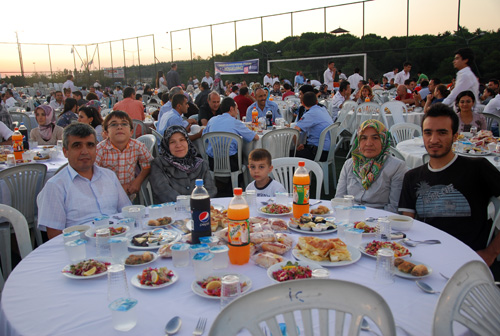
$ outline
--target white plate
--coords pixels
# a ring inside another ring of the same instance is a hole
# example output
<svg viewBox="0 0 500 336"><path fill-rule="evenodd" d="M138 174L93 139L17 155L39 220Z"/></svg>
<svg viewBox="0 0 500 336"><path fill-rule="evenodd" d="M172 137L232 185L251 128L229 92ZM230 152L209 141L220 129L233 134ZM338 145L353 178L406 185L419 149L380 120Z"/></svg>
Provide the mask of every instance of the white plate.
<svg viewBox="0 0 500 336"><path fill-rule="evenodd" d="M287 223L288 227L291 231L294 231L300 233L314 235L320 235L333 233L337 231L337 228L333 229L329 229L322 231L303 230L298 227L294 228L290 226L290 223Z"/></svg>
<svg viewBox="0 0 500 336"><path fill-rule="evenodd" d="M317 269L323 269L323 267L319 265L319 263L315 261L311 261L309 259L305 260L291 261L293 263L298 262L299 266L308 267L312 270ZM279 283L279 281L275 280L273 277L272 273L278 270L282 268L281 267L286 265L288 261L284 261L279 263L278 263L271 266L267 269L267 274L270 279L274 282Z"/></svg>
<svg viewBox="0 0 500 336"><path fill-rule="evenodd" d="M347 245L347 249L351 254L351 260L347 261L332 262L330 261L317 261L311 260L305 256L299 253L298 253L296 249L293 249L292 254L296 259L301 260L310 261L315 263L321 266L328 267L333 267L344 266L349 265L355 263L361 258L361 254L359 250L355 247Z"/></svg>
<svg viewBox="0 0 500 336"><path fill-rule="evenodd" d="M128 266L133 267L146 265L151 263L157 260L159 256L158 255L158 254L154 252L149 252L153 255L153 259L150 261L144 263L138 264L133 264L135 265L125 263L125 266ZM132 255L141 255L145 252L133 252L128 254L129 256Z"/></svg>
<svg viewBox="0 0 500 336"><path fill-rule="evenodd" d="M76 279L80 280L85 279L90 279L99 277L103 276L107 274L107 271L89 276L78 276L70 273L66 273L65 271L69 271L72 264L67 264L62 270L62 274L67 277L72 279Z"/></svg>
<svg viewBox="0 0 500 336"><path fill-rule="evenodd" d="M283 216L292 215L293 211L292 209L290 212L281 214L274 214L266 213L261 210L264 207L259 207L257 210L257 212L263 215L276 217L277 216Z"/></svg>
<svg viewBox="0 0 500 336"><path fill-rule="evenodd" d="M192 282L191 288L194 293L199 296L210 299L215 300L220 300L220 297L216 296L211 296L205 293L203 288L199 285L198 285L196 280ZM244 294L250 290L252 286L252 282L250 278L244 274L240 274L236 273L236 274L240 279L240 284L241 282L245 282L248 284L242 290L242 294ZM222 276L226 275L227 274L235 274L235 273L227 272L215 272L212 276L216 276L222 278Z"/></svg>
<svg viewBox="0 0 500 336"><path fill-rule="evenodd" d="M365 252L365 249L366 247L369 243L366 244L359 247L359 251L366 256L376 259L376 255L371 255ZM411 251L410 254L404 255L405 256L400 256L400 258L406 258L411 256ZM401 243L400 245L402 245L404 247ZM408 250L409 252L409 249ZM395 257L396 259L396 256Z"/></svg>
<svg viewBox="0 0 500 336"><path fill-rule="evenodd" d="M142 272L139 273L133 276L131 280L131 284L136 287L142 289L146 289L150 290L153 289L157 289L167 287L173 284L178 280L178 276L176 272L172 270L171 270L174 274L174 275L171 279L171 281L157 286L148 286L140 284L139 278L137 277L142 275Z"/></svg>
<svg viewBox="0 0 500 336"><path fill-rule="evenodd" d="M426 266L428 270L428 274L423 276L414 276L409 273L406 273L399 271L397 267L394 268L394 275L395 275L402 278L411 279L417 279L427 277L432 273L432 268L426 264L423 263L415 260L410 259L406 259L406 261L412 262L413 264L418 265L422 264Z"/></svg>
<svg viewBox="0 0 500 336"><path fill-rule="evenodd" d="M148 229L149 229L153 230L157 228L163 228L171 224L175 221L175 220L171 217L170 216L171 220L168 224L156 226L152 226L147 224L147 221L145 225ZM152 219L151 218L149 219L148 220L148 221Z"/></svg>
<svg viewBox="0 0 500 336"><path fill-rule="evenodd" d="M145 246L136 246L132 244L133 235L129 237L128 248L132 249L141 250L148 250L157 249L161 247L163 245L172 242L176 242L180 240L181 238L181 234L179 231L173 230L164 230L169 232L175 237L171 240L166 240L159 245Z"/></svg>
<svg viewBox="0 0 500 336"><path fill-rule="evenodd" d="M329 209L330 211L328 213L324 214L314 214L310 213L311 215L316 216L326 216L334 213L333 209ZM310 208L310 211L315 209L320 205L322 204L319 204L313 208Z"/></svg>
<svg viewBox="0 0 500 336"><path fill-rule="evenodd" d="M215 209L222 212L223 210L224 212L225 208L223 205L215 203L211 204L212 208L213 206L214 208Z"/></svg>
<svg viewBox="0 0 500 336"><path fill-rule="evenodd" d="M130 227L126 225L116 224L112 224L108 226L111 227L116 228L120 227L124 227L126 229L125 232L121 233L116 235L110 236L110 238L126 236L126 234L130 231ZM96 237L94 236L96 228L97 227L91 227L85 232L85 236L89 239L96 239Z"/></svg>
<svg viewBox="0 0 500 336"><path fill-rule="evenodd" d="M487 156L491 154L489 151L481 151L483 152L475 153L469 153L455 152L459 155L463 156L476 157L480 157Z"/></svg>

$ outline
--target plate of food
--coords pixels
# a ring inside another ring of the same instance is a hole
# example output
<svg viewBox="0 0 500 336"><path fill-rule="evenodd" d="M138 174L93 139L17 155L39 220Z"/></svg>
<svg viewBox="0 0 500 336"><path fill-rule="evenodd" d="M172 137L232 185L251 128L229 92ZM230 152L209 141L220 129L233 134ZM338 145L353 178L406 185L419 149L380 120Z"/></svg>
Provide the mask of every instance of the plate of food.
<svg viewBox="0 0 500 336"><path fill-rule="evenodd" d="M315 235L326 234L332 233L337 231L337 227L335 223L334 224L335 218L333 217L329 217L317 216L309 214L305 214L298 219L292 217L288 224L289 229L296 232L302 233L306 233Z"/></svg>
<svg viewBox="0 0 500 336"><path fill-rule="evenodd" d="M225 207L223 205L215 203L211 204L211 210L213 209L217 210L221 212L225 210Z"/></svg>
<svg viewBox="0 0 500 336"><path fill-rule="evenodd" d="M107 274L107 267L111 264L107 262L98 261L93 259L87 259L89 260L84 260L76 264L70 264L65 266L62 270L62 274L69 278L74 279L90 279L103 276Z"/></svg>
<svg viewBox="0 0 500 336"><path fill-rule="evenodd" d="M153 228L158 227L164 227L172 223L172 218L170 217L162 217L160 218L154 219L150 219L147 224L148 226Z"/></svg>
<svg viewBox="0 0 500 336"><path fill-rule="evenodd" d="M314 262L306 260L299 260L294 262L290 261L283 262L275 264L268 268L267 273L268 277L275 282L282 282L291 280L312 278L312 271L315 269L323 268L318 264Z"/></svg>
<svg viewBox="0 0 500 336"><path fill-rule="evenodd" d="M132 277L131 284L136 287L142 289L157 289L169 286L173 284L178 280L178 276L173 270L169 270L167 267L153 268L150 267L145 269L140 273Z"/></svg>
<svg viewBox="0 0 500 336"><path fill-rule="evenodd" d="M399 258L395 258L394 263L395 268L394 270L394 274L399 277L409 279L416 279L420 278L427 277L432 273L432 268L429 266L418 261L414 260L410 258L406 259Z"/></svg>
<svg viewBox="0 0 500 336"><path fill-rule="evenodd" d="M319 206L313 209L310 209L310 214L315 215L324 215L333 213L333 211L327 207L322 205L319 205Z"/></svg>
<svg viewBox="0 0 500 336"><path fill-rule="evenodd" d="M159 228L154 230L140 233L135 235L130 239L128 247L132 249L144 250L155 249L159 248L162 245L173 242L178 242L181 238L181 233L176 230L170 230Z"/></svg>
<svg viewBox="0 0 500 336"><path fill-rule="evenodd" d="M365 236L374 236L376 233L376 226L371 226L366 223L367 222L361 221L357 221L359 222L354 222L354 228L357 229L362 229L363 231L362 235Z"/></svg>
<svg viewBox="0 0 500 336"><path fill-rule="evenodd" d="M482 148L475 147L469 150L465 150L464 152L457 152L458 155L474 157L478 157L487 156L491 154L491 152L487 150L483 150Z"/></svg>
<svg viewBox="0 0 500 336"><path fill-rule="evenodd" d="M109 224L110 236L113 237L117 237L124 236L130 231L130 227L126 225L114 224L110 225ZM95 239L96 235L95 230L96 232L96 227L92 227L85 232L85 236L90 239Z"/></svg>
<svg viewBox="0 0 500 336"><path fill-rule="evenodd" d="M216 272L211 276L207 278L202 281L193 281L191 287L192 291L197 295L209 299L220 300L221 278L225 275L231 273L225 272ZM250 290L252 286L252 282L250 278L243 274L235 274L239 277L241 288L242 294L244 294Z"/></svg>
<svg viewBox="0 0 500 336"><path fill-rule="evenodd" d="M376 258L377 253L379 249L384 248L390 248L394 251L394 255L396 258L400 257L411 256L410 251L405 247L398 243L394 242L385 242L374 240L364 246L360 246L360 252L369 257Z"/></svg>
<svg viewBox="0 0 500 336"><path fill-rule="evenodd" d="M347 246L343 241L337 238L325 239L318 238L316 237L306 236L304 237L300 237L296 246L291 253L296 259L301 260L311 261L321 266L328 267L334 267L350 265L358 261L361 257L360 251L356 248L351 246Z"/></svg>
<svg viewBox="0 0 500 336"><path fill-rule="evenodd" d="M140 266L148 264L153 262L160 257L156 253L148 251L144 251L146 252L133 252L129 254L129 255L125 261L125 265L134 267L135 266Z"/></svg>
<svg viewBox="0 0 500 336"><path fill-rule="evenodd" d="M257 211L261 214L262 214L270 216L284 216L292 214L292 207L291 207L284 205L272 203L259 208L258 209Z"/></svg>

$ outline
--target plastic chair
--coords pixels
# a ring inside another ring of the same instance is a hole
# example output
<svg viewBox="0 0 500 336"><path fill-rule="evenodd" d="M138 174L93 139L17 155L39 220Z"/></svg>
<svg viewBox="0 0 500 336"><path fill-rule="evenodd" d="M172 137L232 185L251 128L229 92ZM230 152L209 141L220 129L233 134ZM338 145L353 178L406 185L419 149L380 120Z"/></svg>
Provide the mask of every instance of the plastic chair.
<svg viewBox="0 0 500 336"><path fill-rule="evenodd" d="M1 300L1 296L3 289L5 281L2 273L1 268L0 269L0 302Z"/></svg>
<svg viewBox="0 0 500 336"><path fill-rule="evenodd" d="M153 134L145 134L136 139L145 144L148 149L153 157L157 157L157 153L156 138Z"/></svg>
<svg viewBox="0 0 500 336"><path fill-rule="evenodd" d="M394 125L406 122L408 113L407 108L405 104L396 100L383 103L380 109L380 113L382 117L382 122L387 126L385 127L389 128L393 125L389 125L389 122L387 118L387 114L390 114L392 116L393 124Z"/></svg>
<svg viewBox="0 0 500 336"><path fill-rule="evenodd" d="M111 114L112 110L111 108L104 108L106 109L102 109L101 111L101 115L104 119L110 112Z"/></svg>
<svg viewBox="0 0 500 336"><path fill-rule="evenodd" d="M272 158L289 157L291 148L293 148L293 156L295 156L296 148L295 144L297 143L300 135L300 133L297 129L288 128L284 129L279 129L273 130L263 135L262 140L262 147L268 150L271 154Z"/></svg>
<svg viewBox="0 0 500 336"><path fill-rule="evenodd" d="M355 283L341 280L327 279L304 279L284 282L253 291L232 302L221 311L213 323L209 332L209 336L224 335L235 335L240 331L246 329L253 335L265 336L269 330L272 335L281 335L280 327L277 318L282 318L286 324L287 333L291 336L298 336L297 328L304 330L303 335L308 336L313 335L314 326L319 327L319 335L342 335L347 328L347 335L359 335L363 318L367 317L376 323L382 335L396 335L395 321L388 305L381 295L371 289ZM301 323L297 319L300 315ZM261 328L265 325L266 329Z"/></svg>
<svg viewBox="0 0 500 336"><path fill-rule="evenodd" d="M493 125L494 127L496 121L497 126L500 127L500 117L494 114L490 113L483 113L481 114L485 117L487 125L487 130L489 130L491 131Z"/></svg>
<svg viewBox="0 0 500 336"><path fill-rule="evenodd" d="M12 225L16 238L21 257L24 258L32 251L31 241L27 222L23 214L14 208L4 204L0 204L0 218L4 218ZM3 273L7 279L12 269L11 260L10 225L7 225L9 230L1 230L2 245L0 248L3 272Z"/></svg>
<svg viewBox="0 0 500 336"><path fill-rule="evenodd" d="M23 122L28 131L28 137L30 133L32 128L30 118L28 114L21 112L9 112L12 118L13 123L14 122L18 121L18 127L22 121Z"/></svg>
<svg viewBox="0 0 500 336"><path fill-rule="evenodd" d="M402 141L415 138L415 132L418 136L422 136L422 130L420 126L410 123L399 123L401 124L396 124L391 127L389 131L391 134L395 145Z"/></svg>
<svg viewBox="0 0 500 336"><path fill-rule="evenodd" d="M389 151L390 155L394 157L403 161L405 161L405 159L403 155L394 147L391 146L389 149Z"/></svg>
<svg viewBox="0 0 500 336"><path fill-rule="evenodd" d="M489 236L487 241L486 248L490 243L491 241L496 228L500 230L500 199L496 197L492 197L491 196L490 201L493 205L495 210L493 218L493 221Z"/></svg>
<svg viewBox="0 0 500 336"><path fill-rule="evenodd" d="M305 167L310 173L314 173L316 177L316 199L321 199L321 191L323 176L323 171L321 167L317 162L303 158L289 157L287 158L281 158L273 159L272 162L273 167L272 176L273 178L282 184L289 194L293 192L293 175L295 170L298 166L299 161L305 161Z"/></svg>
<svg viewBox="0 0 500 336"><path fill-rule="evenodd" d="M333 176L334 188L336 188L337 180L336 176L335 159L335 154L339 140L338 138L338 134L340 123L336 122L323 130L320 135L318 149L314 161L319 164L322 169L323 173L323 183L325 194L329 194L329 167L332 166L333 168ZM326 161L320 161L321 155L324 150L328 150L328 155ZM324 147L327 135L329 136L330 140L330 147L326 148Z"/></svg>
<svg viewBox="0 0 500 336"><path fill-rule="evenodd" d="M473 334L495 336L500 334L500 324L499 320L500 312L500 291L495 285L493 277L489 269L483 261L474 260L467 263L460 268L448 281L438 300L434 314L433 331L433 335L445 336L454 335L453 330L453 326L454 322L458 322L473 332Z"/></svg>
<svg viewBox="0 0 500 336"><path fill-rule="evenodd" d="M139 193L139 204L146 206L149 206L154 204L152 190L151 185L149 181L149 177L146 177L146 178L141 185L141 187Z"/></svg>
<svg viewBox="0 0 500 336"><path fill-rule="evenodd" d="M246 168L242 163L243 139L237 134L226 132L210 132L202 135L202 140L205 153L208 146L206 142L209 142L213 150L214 170L214 177L231 177L232 185L232 189L238 187L238 175L243 174L245 186L247 185L245 172ZM236 141L237 145L238 170L233 172L231 171L229 150L230 150L230 146L233 141Z"/></svg>
<svg viewBox="0 0 500 336"><path fill-rule="evenodd" d="M56 175L68 165L68 163L66 163L64 164L58 168L54 174L55 175Z"/></svg>
<svg viewBox="0 0 500 336"><path fill-rule="evenodd" d="M136 119L132 119L133 125L133 138L137 138L143 135L148 134L148 127L141 121Z"/></svg>

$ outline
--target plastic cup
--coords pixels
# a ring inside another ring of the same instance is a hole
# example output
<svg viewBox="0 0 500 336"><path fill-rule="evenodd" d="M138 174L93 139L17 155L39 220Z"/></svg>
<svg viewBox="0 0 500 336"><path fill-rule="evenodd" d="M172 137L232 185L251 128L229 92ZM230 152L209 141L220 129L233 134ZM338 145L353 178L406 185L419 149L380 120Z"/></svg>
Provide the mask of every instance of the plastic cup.
<svg viewBox="0 0 500 336"><path fill-rule="evenodd" d="M193 259L194 255L200 252L208 253L209 251L210 246L206 244L194 244L190 246L190 259Z"/></svg>
<svg viewBox="0 0 500 336"><path fill-rule="evenodd" d="M64 243L80 239L81 238L81 234L80 231L76 230L77 231L74 231L63 233L63 239Z"/></svg>
<svg viewBox="0 0 500 336"><path fill-rule="evenodd" d="M215 255L214 256L213 265L213 269L224 269L228 267L229 262L229 258L228 253L229 249L228 246L224 245L220 245L218 246L214 246L210 248L210 252Z"/></svg>
<svg viewBox="0 0 500 336"><path fill-rule="evenodd" d="M283 205L287 205L289 201L289 194L285 192L276 192L275 195L275 203L278 204Z"/></svg>
<svg viewBox="0 0 500 336"><path fill-rule="evenodd" d="M14 154L7 154L6 162L6 166L9 167L14 167L16 164L16 160Z"/></svg>
<svg viewBox="0 0 500 336"><path fill-rule="evenodd" d="M204 252L200 252L195 254L192 260L193 261L193 265L195 277L197 281L202 281L208 277L212 273L213 267L213 262L214 254Z"/></svg>
<svg viewBox="0 0 500 336"><path fill-rule="evenodd" d="M317 268L319 269L313 269L312 272L312 278L322 279L326 279L329 278L329 270L327 269L321 268Z"/></svg>
<svg viewBox="0 0 500 336"><path fill-rule="evenodd" d="M36 141L29 141L29 148L32 149L36 149L34 148L38 147L38 142Z"/></svg>
<svg viewBox="0 0 500 336"><path fill-rule="evenodd" d="M350 220L352 222L354 222L365 221L366 217L366 207L364 206L358 205L351 207Z"/></svg>
<svg viewBox="0 0 500 336"><path fill-rule="evenodd" d="M354 206L354 196L352 195L344 195L344 204L350 207Z"/></svg>
<svg viewBox="0 0 500 336"><path fill-rule="evenodd" d="M109 221L110 217L108 216L102 216L94 218L94 223L95 227L109 226Z"/></svg>
<svg viewBox="0 0 500 336"><path fill-rule="evenodd" d="M122 213L125 218L130 218L134 219L134 228L139 228L141 227L142 219L142 210L140 207L136 206L127 206L122 209Z"/></svg>
<svg viewBox="0 0 500 336"><path fill-rule="evenodd" d="M63 141L61 140L57 140L57 149L61 151L62 151L63 147Z"/></svg>
<svg viewBox="0 0 500 336"><path fill-rule="evenodd" d="M113 237L108 240L110 247L112 259L112 262L116 264L124 264L126 257L127 259L128 253L128 238L124 237Z"/></svg>
<svg viewBox="0 0 500 336"><path fill-rule="evenodd" d="M353 229L347 229L345 232L345 242L346 244L351 246L356 247L360 246L362 242L362 234L365 230L351 228Z"/></svg>
<svg viewBox="0 0 500 336"><path fill-rule="evenodd" d="M86 258L86 248L85 243L86 245L87 241L82 239L79 239L75 240L69 241L65 243L65 249L71 262L76 262L82 260Z"/></svg>
<svg viewBox="0 0 500 336"><path fill-rule="evenodd" d="M199 237L199 240L201 244L206 244L210 247L216 246L218 244L219 240L219 238L214 236L206 236L204 237Z"/></svg>
<svg viewBox="0 0 500 336"><path fill-rule="evenodd" d="M234 274L229 274L222 277L221 282L221 289L220 302L221 310L225 308L228 304L236 299L241 296L241 286L239 276Z"/></svg>
<svg viewBox="0 0 500 336"><path fill-rule="evenodd" d="M390 221L386 218L379 218L377 223L376 238L377 240L382 241L390 241L391 239L391 225Z"/></svg>
<svg viewBox="0 0 500 336"><path fill-rule="evenodd" d="M110 232L109 228L97 228L95 232L96 236L96 257L101 258L109 258L111 255L110 246L109 244Z"/></svg>
<svg viewBox="0 0 500 336"><path fill-rule="evenodd" d="M176 243L171 246L172 256L173 266L176 267L185 267L189 266L190 256L190 249L188 244L182 243Z"/></svg>
<svg viewBox="0 0 500 336"><path fill-rule="evenodd" d="M384 248L377 251L377 260L375 274L375 282L381 284L390 284L394 282L394 251L388 248Z"/></svg>
<svg viewBox="0 0 500 336"><path fill-rule="evenodd" d="M345 223L345 222L343 223L339 223L337 226L337 234L338 238L345 242L346 236L345 231L353 228L353 224Z"/></svg>
<svg viewBox="0 0 500 336"><path fill-rule="evenodd" d="M176 199L176 207L175 211L177 212L184 213L189 213L190 211L190 197L185 195L178 195Z"/></svg>
<svg viewBox="0 0 500 336"><path fill-rule="evenodd" d="M111 310L113 326L115 330L122 331L126 331L130 330L136 326L137 322L137 315L135 310L138 300L131 298L120 298L110 303L108 307Z"/></svg>
<svg viewBox="0 0 500 336"><path fill-rule="evenodd" d="M173 217L175 213L175 209L176 203L174 202L167 202L169 203L164 203L162 209L162 217Z"/></svg>
<svg viewBox="0 0 500 336"><path fill-rule="evenodd" d="M156 219L164 217L163 214L163 209L164 205L162 204L157 204L159 205L154 205L148 206L149 216L150 219Z"/></svg>
<svg viewBox="0 0 500 336"><path fill-rule="evenodd" d="M335 212L335 216L337 220L338 223L342 223L344 224L349 222L350 218L351 208L350 206L342 205L336 205L334 208Z"/></svg>

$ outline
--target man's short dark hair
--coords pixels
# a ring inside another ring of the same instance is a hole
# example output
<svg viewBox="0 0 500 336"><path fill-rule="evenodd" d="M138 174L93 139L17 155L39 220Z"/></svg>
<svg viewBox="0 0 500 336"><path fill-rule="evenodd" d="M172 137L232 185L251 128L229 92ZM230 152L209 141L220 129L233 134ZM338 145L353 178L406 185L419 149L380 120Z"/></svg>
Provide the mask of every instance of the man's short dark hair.
<svg viewBox="0 0 500 336"><path fill-rule="evenodd" d="M407 79L404 81L404 85L406 85L407 86L408 84L409 86L412 80L411 79Z"/></svg>
<svg viewBox="0 0 500 336"><path fill-rule="evenodd" d="M80 100L83 96L82 92L80 91L73 91L73 95L79 96L80 98Z"/></svg>
<svg viewBox="0 0 500 336"><path fill-rule="evenodd" d="M174 95L172 99L172 108L175 109L180 104L184 103L184 101L188 99L187 98L183 93L178 93Z"/></svg>
<svg viewBox="0 0 500 336"><path fill-rule="evenodd" d="M176 67L178 65L176 63L172 63L171 66L172 69Z"/></svg>
<svg viewBox="0 0 500 336"><path fill-rule="evenodd" d="M74 76L70 74L69 75L68 74L66 78L68 79L66 80L71 80L73 77Z"/></svg>
<svg viewBox="0 0 500 336"><path fill-rule="evenodd" d="M233 86L232 87L231 91L233 92L237 92L239 88L237 88L239 87L235 85Z"/></svg>
<svg viewBox="0 0 500 336"><path fill-rule="evenodd" d="M500 85L499 83L500 83L498 79L491 79L487 82L493 82L493 84L498 85L496 86Z"/></svg>
<svg viewBox="0 0 500 336"><path fill-rule="evenodd" d="M262 148L259 148L252 150L249 155L248 158L249 161L266 161L266 162L270 167L272 164L272 158L271 153L267 150Z"/></svg>
<svg viewBox="0 0 500 336"><path fill-rule="evenodd" d="M248 93L248 87L241 87L240 90L240 95L244 96L245 95Z"/></svg>
<svg viewBox="0 0 500 336"><path fill-rule="evenodd" d="M431 117L449 117L452 121L452 134L455 135L458 131L459 123L459 119L457 113L453 111L453 109L446 105L442 103L436 103L431 105L430 109L428 111L424 116L422 122L422 128L423 130L423 125L426 118Z"/></svg>
<svg viewBox="0 0 500 336"><path fill-rule="evenodd" d="M305 106L309 108L317 104L318 102L316 94L313 92L308 92L304 94L302 101Z"/></svg>
<svg viewBox="0 0 500 336"><path fill-rule="evenodd" d="M64 128L63 135L63 146L66 150L68 149L69 141L68 137L70 136L74 136L80 138L84 138L93 135L97 143L96 133L94 128L88 124L80 123L71 123L71 124Z"/></svg>
<svg viewBox="0 0 500 336"><path fill-rule="evenodd" d="M105 118L103 122L102 126L105 131L107 131L111 118L115 118L125 120L129 123L130 128L133 129L133 122L131 118L126 112L118 110L115 110L108 114Z"/></svg>
<svg viewBox="0 0 500 336"><path fill-rule="evenodd" d="M128 87L126 88L125 88L123 92L123 96L124 98L133 97L135 94L135 89L132 87Z"/></svg>
<svg viewBox="0 0 500 336"><path fill-rule="evenodd" d="M488 88L490 87L484 89L488 92L489 92L492 97L495 97L496 93L494 89L492 88Z"/></svg>
<svg viewBox="0 0 500 336"><path fill-rule="evenodd" d="M474 59L474 54L471 48L459 48L455 53L455 55L460 55L463 60L467 60L466 64L469 66L473 61Z"/></svg>
<svg viewBox="0 0 500 336"><path fill-rule="evenodd" d="M333 61L329 61L328 64L329 65L335 62Z"/></svg>
<svg viewBox="0 0 500 336"><path fill-rule="evenodd" d="M236 104L233 98L227 97L225 98L224 98L220 105L220 109L221 113L224 113L229 112L230 108L236 106Z"/></svg>
<svg viewBox="0 0 500 336"><path fill-rule="evenodd" d="M86 97L85 99L89 101L92 100L99 100L98 96L95 93L89 92Z"/></svg>
<svg viewBox="0 0 500 336"><path fill-rule="evenodd" d="M350 84L348 81L342 81L341 83L340 81L339 90L340 92L344 92Z"/></svg>
<svg viewBox="0 0 500 336"><path fill-rule="evenodd" d="M438 85L442 83L440 79L438 78L433 78L431 79L434 83L434 85Z"/></svg>
<svg viewBox="0 0 500 336"><path fill-rule="evenodd" d="M312 85L306 84L304 85L303 85L299 88L299 92L300 91L304 94L308 92L312 92L314 91L314 87Z"/></svg>
<svg viewBox="0 0 500 336"><path fill-rule="evenodd" d="M203 82L202 81L201 86L204 90L208 90L209 88L209 86L207 82Z"/></svg>
<svg viewBox="0 0 500 336"><path fill-rule="evenodd" d="M291 90L292 88L292 86L290 84L286 83L282 86L287 90Z"/></svg>
<svg viewBox="0 0 500 336"><path fill-rule="evenodd" d="M407 61L408 62L404 62L403 65L403 67L409 66L413 66L412 65L411 63Z"/></svg>
<svg viewBox="0 0 500 336"><path fill-rule="evenodd" d="M429 81L427 80L422 80L421 85L421 87L426 88L424 87L428 87L429 83Z"/></svg>
<svg viewBox="0 0 500 336"><path fill-rule="evenodd" d="M161 98L162 102L166 103L167 102L169 101L169 94L170 93L166 92L162 94Z"/></svg>
<svg viewBox="0 0 500 336"><path fill-rule="evenodd" d="M360 70L358 67L354 69L354 73L359 73L360 71Z"/></svg>

